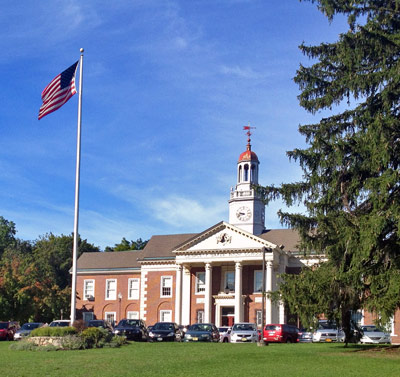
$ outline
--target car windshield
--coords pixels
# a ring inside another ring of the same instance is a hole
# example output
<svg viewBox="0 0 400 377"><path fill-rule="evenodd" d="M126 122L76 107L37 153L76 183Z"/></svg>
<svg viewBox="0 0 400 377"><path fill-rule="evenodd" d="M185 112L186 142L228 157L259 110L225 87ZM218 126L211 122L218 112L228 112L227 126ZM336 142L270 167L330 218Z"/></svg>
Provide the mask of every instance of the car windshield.
<svg viewBox="0 0 400 377"><path fill-rule="evenodd" d="M337 327L336 323L332 322L319 322L318 329L322 330L329 329L337 329Z"/></svg>
<svg viewBox="0 0 400 377"><path fill-rule="evenodd" d="M232 331L255 331L256 329L255 325L253 324L235 324L232 329Z"/></svg>
<svg viewBox="0 0 400 377"><path fill-rule="evenodd" d="M39 327L40 323L26 323L22 325L21 330L32 330Z"/></svg>
<svg viewBox="0 0 400 377"><path fill-rule="evenodd" d="M7 329L8 327L8 323L3 323L5 322L1 323L0 324L0 329Z"/></svg>
<svg viewBox="0 0 400 377"><path fill-rule="evenodd" d="M127 326L138 327L140 326L140 322L139 320L125 319L123 320L121 320L118 324L118 326Z"/></svg>
<svg viewBox="0 0 400 377"><path fill-rule="evenodd" d="M227 332L229 328L227 327L220 327L219 330L219 332Z"/></svg>
<svg viewBox="0 0 400 377"><path fill-rule="evenodd" d="M49 327L68 327L69 325L69 321L63 322L59 321L55 321L55 322L50 323Z"/></svg>
<svg viewBox="0 0 400 377"><path fill-rule="evenodd" d="M91 327L104 327L104 322L100 320L91 320L88 322L88 326Z"/></svg>
<svg viewBox="0 0 400 377"><path fill-rule="evenodd" d="M153 326L152 330L174 330L174 325L171 323L157 323Z"/></svg>
<svg viewBox="0 0 400 377"><path fill-rule="evenodd" d="M362 326L362 331L367 332L383 332L375 326Z"/></svg>
<svg viewBox="0 0 400 377"><path fill-rule="evenodd" d="M208 332L212 331L212 326L208 324L196 324L189 327L189 331L208 331Z"/></svg>

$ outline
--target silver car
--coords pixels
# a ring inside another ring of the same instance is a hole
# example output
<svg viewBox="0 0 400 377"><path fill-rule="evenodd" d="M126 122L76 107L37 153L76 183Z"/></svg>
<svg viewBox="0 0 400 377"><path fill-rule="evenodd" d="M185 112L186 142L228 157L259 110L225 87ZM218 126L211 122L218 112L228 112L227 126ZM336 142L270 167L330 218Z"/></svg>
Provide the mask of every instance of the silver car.
<svg viewBox="0 0 400 377"><path fill-rule="evenodd" d="M320 321L319 322L318 328L313 334L312 342L339 342L344 340L344 335L343 331L339 330L337 327L335 322L334 322L322 320Z"/></svg>
<svg viewBox="0 0 400 377"><path fill-rule="evenodd" d="M381 330L374 325L366 325L361 327L362 332L362 336L360 340L360 343L367 344L390 344L391 342L391 335Z"/></svg>
<svg viewBox="0 0 400 377"><path fill-rule="evenodd" d="M220 327L218 328L220 335L220 339L219 341L224 343L226 342L230 342L231 340L231 327Z"/></svg>
<svg viewBox="0 0 400 377"><path fill-rule="evenodd" d="M45 324L38 322L30 322L22 325L20 329L16 331L16 332L14 335L14 340L20 340L27 336L35 329L43 326Z"/></svg>
<svg viewBox="0 0 400 377"><path fill-rule="evenodd" d="M259 339L259 337L256 324L255 323L243 322L238 322L240 323L235 323L232 328L231 335L231 343L246 343L257 342Z"/></svg>

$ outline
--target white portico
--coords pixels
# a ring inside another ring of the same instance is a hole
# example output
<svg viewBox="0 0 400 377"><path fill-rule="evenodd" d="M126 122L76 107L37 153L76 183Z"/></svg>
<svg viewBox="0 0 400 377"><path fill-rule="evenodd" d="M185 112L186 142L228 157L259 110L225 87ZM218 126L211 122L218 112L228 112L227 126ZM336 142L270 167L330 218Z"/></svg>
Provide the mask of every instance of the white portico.
<svg viewBox="0 0 400 377"><path fill-rule="evenodd" d="M285 254L279 247L248 232L227 223L222 222L179 245L173 252L176 257L177 270L176 285L176 297L175 318L182 323L190 323L194 321L190 314L193 306L200 303L204 310L203 322L212 322L219 326L226 322L252 321L253 316L250 312L257 309L262 310L261 304L262 294L259 283L255 289L256 275L259 279L262 266L263 252L265 248L266 268L266 291L272 291L276 289L278 265L282 260L281 255ZM265 319L268 324L283 317L283 313L279 313L279 307L273 305L267 296L265 303ZM202 289L196 289L198 282L194 282L195 287L190 288L193 283L190 277L196 269L201 275ZM194 290L198 295L195 301L190 299L190 293Z"/></svg>

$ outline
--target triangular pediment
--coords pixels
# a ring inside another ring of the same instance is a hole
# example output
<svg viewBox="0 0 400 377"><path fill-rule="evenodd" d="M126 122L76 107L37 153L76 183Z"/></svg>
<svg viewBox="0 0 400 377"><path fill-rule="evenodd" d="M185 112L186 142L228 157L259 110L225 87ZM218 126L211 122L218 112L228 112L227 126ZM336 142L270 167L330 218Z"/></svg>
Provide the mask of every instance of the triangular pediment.
<svg viewBox="0 0 400 377"><path fill-rule="evenodd" d="M177 254L182 253L197 253L203 251L213 251L244 250L260 250L264 247L268 249L276 249L278 246L271 243L243 230L225 222L220 222L214 226L195 236L193 238L178 246L173 252Z"/></svg>

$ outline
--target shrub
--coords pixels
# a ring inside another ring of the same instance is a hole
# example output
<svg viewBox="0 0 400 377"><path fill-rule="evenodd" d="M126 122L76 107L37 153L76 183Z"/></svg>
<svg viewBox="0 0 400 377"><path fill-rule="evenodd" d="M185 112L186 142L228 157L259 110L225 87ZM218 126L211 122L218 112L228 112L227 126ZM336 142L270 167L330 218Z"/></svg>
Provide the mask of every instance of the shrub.
<svg viewBox="0 0 400 377"><path fill-rule="evenodd" d="M124 336L113 336L109 342L104 345L105 347L116 348L120 347L125 344L127 344L127 338Z"/></svg>
<svg viewBox="0 0 400 377"><path fill-rule="evenodd" d="M81 320L77 320L73 323L73 327L75 327L79 333L83 331L83 330L87 328L85 321Z"/></svg>
<svg viewBox="0 0 400 377"><path fill-rule="evenodd" d="M85 348L85 342L83 338L81 336L77 335L68 335L63 337L61 343L62 349L69 350L77 350Z"/></svg>
<svg viewBox="0 0 400 377"><path fill-rule="evenodd" d="M56 337L61 337L69 335L73 335L77 333L77 332L76 328L72 327L42 327L40 328L34 329L30 334L31 337L49 336Z"/></svg>
<svg viewBox="0 0 400 377"><path fill-rule="evenodd" d="M42 351L46 352L51 351L55 351L59 349L55 346L50 344L45 346L38 346L37 344L30 342L27 340L20 340L22 341L15 342L8 347L12 350L23 351Z"/></svg>
<svg viewBox="0 0 400 377"><path fill-rule="evenodd" d="M82 331L81 335L85 343L85 348L100 348L104 346L104 344L111 341L112 335L107 330L100 328L92 327L86 329Z"/></svg>

